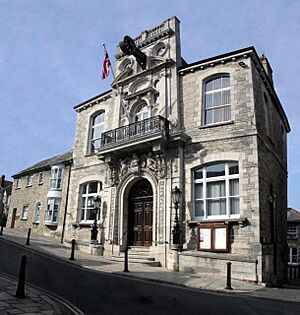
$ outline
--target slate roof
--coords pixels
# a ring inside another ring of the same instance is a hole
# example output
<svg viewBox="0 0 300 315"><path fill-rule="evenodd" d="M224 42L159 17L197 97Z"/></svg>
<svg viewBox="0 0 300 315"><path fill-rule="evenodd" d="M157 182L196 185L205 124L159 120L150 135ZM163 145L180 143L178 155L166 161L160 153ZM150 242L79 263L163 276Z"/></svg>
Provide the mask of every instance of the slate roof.
<svg viewBox="0 0 300 315"><path fill-rule="evenodd" d="M288 208L287 217L287 222L293 222L300 223L300 212L292 208Z"/></svg>
<svg viewBox="0 0 300 315"><path fill-rule="evenodd" d="M41 161L23 170L12 176L13 178L17 178L21 176L29 174L35 172L45 170L51 168L52 165L60 164L64 164L69 162L72 161L73 157L73 149L69 151L52 157Z"/></svg>

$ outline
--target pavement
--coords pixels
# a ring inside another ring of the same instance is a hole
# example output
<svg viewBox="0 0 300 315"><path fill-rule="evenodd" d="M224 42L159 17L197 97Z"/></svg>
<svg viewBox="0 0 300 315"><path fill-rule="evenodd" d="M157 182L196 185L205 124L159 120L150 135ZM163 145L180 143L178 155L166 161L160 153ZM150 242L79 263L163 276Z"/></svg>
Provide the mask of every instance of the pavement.
<svg viewBox="0 0 300 315"><path fill-rule="evenodd" d="M44 253L73 264L96 271L119 274L125 277L130 277L172 285L177 285L202 290L234 294L245 294L249 296L296 302L300 302L300 280L292 282L287 285L283 288L267 288L258 284L232 279L231 284L233 290L226 290L226 277L217 275L197 274L170 271L162 267L154 267L138 263L129 263L129 272L123 272L124 266L124 262L112 261L109 257L92 255L79 251L75 251L75 261L69 260L71 252L69 247L62 244L54 238L38 237L34 235L31 236L30 245L25 245L26 241L26 235L22 232L15 229L4 229L2 238ZM15 296L16 284L16 280L9 279L0 274L0 315L9 314L82 314L78 309L60 298L42 290L26 285L26 299L17 299Z"/></svg>

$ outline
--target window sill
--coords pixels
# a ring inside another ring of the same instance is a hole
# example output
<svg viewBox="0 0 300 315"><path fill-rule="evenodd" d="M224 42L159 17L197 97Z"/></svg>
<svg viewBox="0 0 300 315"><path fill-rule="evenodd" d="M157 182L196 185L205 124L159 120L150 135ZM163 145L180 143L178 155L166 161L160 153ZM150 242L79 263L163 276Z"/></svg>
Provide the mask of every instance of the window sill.
<svg viewBox="0 0 300 315"><path fill-rule="evenodd" d="M39 225L40 222L38 221L33 222L34 225Z"/></svg>
<svg viewBox="0 0 300 315"><path fill-rule="evenodd" d="M37 184L39 185L43 185L43 182L39 183Z"/></svg>
<svg viewBox="0 0 300 315"><path fill-rule="evenodd" d="M45 225L48 226L56 226L59 224L56 222L45 222Z"/></svg>
<svg viewBox="0 0 300 315"><path fill-rule="evenodd" d="M28 187L32 187L32 183L31 185L26 185L26 189Z"/></svg>
<svg viewBox="0 0 300 315"><path fill-rule="evenodd" d="M243 225L247 220L247 218L243 218L242 217L238 218L221 218L203 219L195 219L187 221L186 222L189 227L196 226L199 224L212 223L238 223L239 225Z"/></svg>
<svg viewBox="0 0 300 315"><path fill-rule="evenodd" d="M221 126L234 124L234 121L230 120L230 121L221 122L210 124L204 125L199 127L199 129L203 129L215 127Z"/></svg>
<svg viewBox="0 0 300 315"><path fill-rule="evenodd" d="M23 221L27 221L29 219L27 218L22 218L19 220Z"/></svg>

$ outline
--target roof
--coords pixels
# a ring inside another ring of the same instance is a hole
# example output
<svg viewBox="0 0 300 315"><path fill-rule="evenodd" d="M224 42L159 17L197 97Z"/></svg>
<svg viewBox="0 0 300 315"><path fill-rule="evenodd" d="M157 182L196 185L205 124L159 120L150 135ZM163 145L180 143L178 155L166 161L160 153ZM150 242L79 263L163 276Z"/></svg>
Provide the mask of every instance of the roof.
<svg viewBox="0 0 300 315"><path fill-rule="evenodd" d="M13 178L17 178L21 176L25 175L38 171L40 171L51 168L52 165L63 164L65 164L73 160L73 150L69 151L52 157L41 161L27 168L12 176Z"/></svg>
<svg viewBox="0 0 300 315"><path fill-rule="evenodd" d="M300 212L295 209L291 208L288 208L287 215L287 222L291 222L300 223Z"/></svg>
<svg viewBox="0 0 300 315"><path fill-rule="evenodd" d="M286 132L290 132L291 130L288 120L274 87L269 76L266 72L260 58L257 53L254 46L250 46L237 50L233 51L223 54L212 57L179 67L178 70L182 74L188 71L194 70L201 67L201 65L210 63L219 62L223 59L231 58L249 53L253 56L252 60L254 59L257 65L260 65L260 71L261 69L260 75L263 75L264 80L268 81L268 85L271 90L270 94L273 99L275 107L278 111L278 112L282 119L286 129Z"/></svg>
<svg viewBox="0 0 300 315"><path fill-rule="evenodd" d="M112 89L111 89L109 90L108 90L104 92L89 99L79 104L74 106L73 108L76 110L77 109L83 105L84 105L94 100L96 100L96 99L106 95L112 92Z"/></svg>

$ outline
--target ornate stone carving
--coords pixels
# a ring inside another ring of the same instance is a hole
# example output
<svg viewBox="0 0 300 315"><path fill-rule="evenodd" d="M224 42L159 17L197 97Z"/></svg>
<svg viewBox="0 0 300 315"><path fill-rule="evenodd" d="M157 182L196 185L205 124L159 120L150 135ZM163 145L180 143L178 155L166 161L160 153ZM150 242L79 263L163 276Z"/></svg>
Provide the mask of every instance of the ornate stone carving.
<svg viewBox="0 0 300 315"><path fill-rule="evenodd" d="M138 175L139 177L140 171L140 160L136 154L133 154L133 155L130 165L130 171L136 175Z"/></svg>

